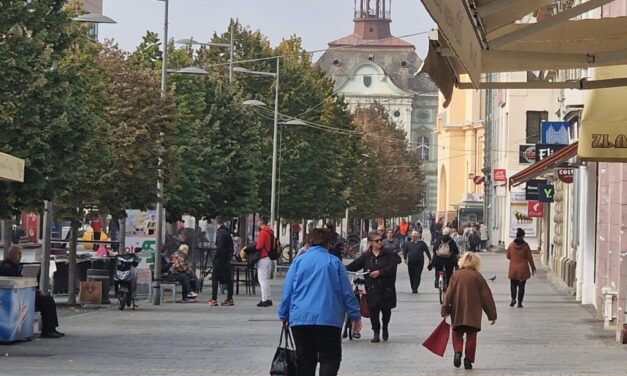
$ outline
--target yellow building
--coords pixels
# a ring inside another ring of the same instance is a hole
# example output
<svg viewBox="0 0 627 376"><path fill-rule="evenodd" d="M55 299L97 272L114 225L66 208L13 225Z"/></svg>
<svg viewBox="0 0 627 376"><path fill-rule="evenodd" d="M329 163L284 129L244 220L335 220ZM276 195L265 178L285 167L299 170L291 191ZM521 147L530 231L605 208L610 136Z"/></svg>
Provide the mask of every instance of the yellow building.
<svg viewBox="0 0 627 376"><path fill-rule="evenodd" d="M438 179L437 218L445 217L445 221L451 221L459 215L460 225L470 222L477 223L483 220L483 185L482 181L475 182L475 178L479 179L483 176L484 140L484 94L476 91L455 89L451 103L446 109L442 106L444 99L440 94L439 103L439 112L437 120L436 133L438 141Z"/></svg>

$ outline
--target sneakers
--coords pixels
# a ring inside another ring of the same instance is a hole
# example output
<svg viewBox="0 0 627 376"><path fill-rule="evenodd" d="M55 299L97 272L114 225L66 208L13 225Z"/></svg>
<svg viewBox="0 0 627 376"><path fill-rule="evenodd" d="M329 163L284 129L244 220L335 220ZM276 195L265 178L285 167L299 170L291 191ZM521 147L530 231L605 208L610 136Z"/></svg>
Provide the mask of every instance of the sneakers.
<svg viewBox="0 0 627 376"><path fill-rule="evenodd" d="M257 305L257 307L269 307L273 305L273 304L271 300L268 300L264 301L260 301Z"/></svg>
<svg viewBox="0 0 627 376"><path fill-rule="evenodd" d="M227 299L222 303L220 304L223 306L232 306L234 305L234 301L231 299Z"/></svg>
<svg viewBox="0 0 627 376"><path fill-rule="evenodd" d="M456 352L454 355L454 359L453 363L455 368L459 368L461 367L462 357L462 353L460 352Z"/></svg>
<svg viewBox="0 0 627 376"><path fill-rule="evenodd" d="M215 300L209 300L207 304L211 307L215 307L219 306L218 302Z"/></svg>
<svg viewBox="0 0 627 376"><path fill-rule="evenodd" d="M198 297L198 295L196 293L192 292L191 292L187 294L187 298L189 299L193 299Z"/></svg>

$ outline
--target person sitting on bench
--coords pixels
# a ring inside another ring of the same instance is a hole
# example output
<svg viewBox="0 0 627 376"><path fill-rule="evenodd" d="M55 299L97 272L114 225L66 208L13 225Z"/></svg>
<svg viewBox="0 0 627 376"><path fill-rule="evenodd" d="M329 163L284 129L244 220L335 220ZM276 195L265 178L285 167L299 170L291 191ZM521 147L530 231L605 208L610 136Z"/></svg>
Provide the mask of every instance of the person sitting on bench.
<svg viewBox="0 0 627 376"><path fill-rule="evenodd" d="M37 287L35 298L35 310L41 312L42 328L41 337L48 338L59 338L65 335L55 329L59 326L58 322L56 304L54 300L51 296L42 294ZM7 259L3 260L0 264L0 276L9 277L22 277L20 263L22 256L22 248L17 245L13 245L9 250Z"/></svg>

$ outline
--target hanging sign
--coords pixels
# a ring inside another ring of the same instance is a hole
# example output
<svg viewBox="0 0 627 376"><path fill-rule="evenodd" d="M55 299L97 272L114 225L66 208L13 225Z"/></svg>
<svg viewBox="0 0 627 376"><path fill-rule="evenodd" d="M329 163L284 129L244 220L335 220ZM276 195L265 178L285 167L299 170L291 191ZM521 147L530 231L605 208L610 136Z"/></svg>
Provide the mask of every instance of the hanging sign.
<svg viewBox="0 0 627 376"><path fill-rule="evenodd" d="M538 201L538 188L539 184L546 184L546 180L537 179L533 179L526 182L525 195L525 199L529 201Z"/></svg>
<svg viewBox="0 0 627 376"><path fill-rule="evenodd" d="M528 204L528 217L533 218L539 218L543 217L544 213L543 208L544 210L544 205L542 202L534 201L529 201Z"/></svg>
<svg viewBox="0 0 627 376"><path fill-rule="evenodd" d="M507 174L505 169L494 169L493 176L493 181L496 182L507 182Z"/></svg>
<svg viewBox="0 0 627 376"><path fill-rule="evenodd" d="M571 122L553 122L543 121L541 124L541 140L542 144L551 144L568 145L570 136L569 133L569 129L571 126Z"/></svg>
<svg viewBox="0 0 627 376"><path fill-rule="evenodd" d="M530 144L521 144L523 145L519 145L519 164L533 164L536 160L536 145Z"/></svg>
<svg viewBox="0 0 627 376"><path fill-rule="evenodd" d="M570 168L565 168L561 169L558 169L556 173L558 179L564 183L569 184L573 183L574 179L574 169Z"/></svg>
<svg viewBox="0 0 627 376"><path fill-rule="evenodd" d="M474 184L478 185L483 183L485 181L485 177L483 176L474 176L473 179Z"/></svg>
<svg viewBox="0 0 627 376"><path fill-rule="evenodd" d="M540 161L549 157L555 153L556 152L567 146L568 145L557 145L541 144L537 144L536 147L536 162Z"/></svg>
<svg viewBox="0 0 627 376"><path fill-rule="evenodd" d="M555 190L554 185L550 184L542 184L538 185L538 201L547 203L551 203L554 202L554 198Z"/></svg>

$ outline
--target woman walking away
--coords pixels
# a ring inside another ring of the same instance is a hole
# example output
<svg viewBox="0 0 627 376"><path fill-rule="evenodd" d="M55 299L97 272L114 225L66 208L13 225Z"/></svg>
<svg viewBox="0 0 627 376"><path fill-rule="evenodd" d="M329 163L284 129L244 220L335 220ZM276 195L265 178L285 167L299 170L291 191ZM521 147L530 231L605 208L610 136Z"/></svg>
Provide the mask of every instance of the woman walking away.
<svg viewBox="0 0 627 376"><path fill-rule="evenodd" d="M391 310L396 307L397 300L395 287L397 267L401 261L400 256L391 251L384 250L382 244L382 235L378 232L372 232L368 234L369 249L357 259L347 266L348 271L356 272L362 269L369 272L366 278L366 289L367 293L366 298L370 312L370 317L372 328L374 335L371 343L380 343L380 334L382 328L382 337L385 342L389 339L389 334L388 327L391 317Z"/></svg>
<svg viewBox="0 0 627 376"><path fill-rule="evenodd" d="M466 337L464 367L466 369L472 369L472 364L474 363L477 343L477 334L481 329L482 309L485 313L493 326L497 318L496 306L490 289L486 281L480 273L481 260L478 254L467 252L459 260L459 271L453 274L441 311L442 317L451 316L452 340L455 353L454 358L454 366L458 369L461 365L462 352L464 347L464 333Z"/></svg>
<svg viewBox="0 0 627 376"><path fill-rule="evenodd" d="M510 279L511 291L511 299L510 307L514 307L518 302L518 308L523 308L522 302L524 298L526 281L533 275L535 275L536 268L530 248L524 239L525 233L523 229L518 228L516 234L516 238L509 246L507 250L507 257L510 261L508 277Z"/></svg>

